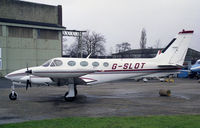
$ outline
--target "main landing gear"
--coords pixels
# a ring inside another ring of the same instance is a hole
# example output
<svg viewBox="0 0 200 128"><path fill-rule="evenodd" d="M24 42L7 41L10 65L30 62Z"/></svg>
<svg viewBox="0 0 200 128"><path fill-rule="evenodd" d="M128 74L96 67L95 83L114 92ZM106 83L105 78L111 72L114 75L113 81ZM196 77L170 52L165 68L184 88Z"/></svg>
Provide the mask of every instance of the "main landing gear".
<svg viewBox="0 0 200 128"><path fill-rule="evenodd" d="M66 101L70 101L70 102L75 100L78 92L77 91L76 84L74 83L74 79L69 79L68 89L69 87L68 92L65 93L64 98Z"/></svg>
<svg viewBox="0 0 200 128"><path fill-rule="evenodd" d="M18 96L16 92L15 91L14 83L11 87L11 93L9 95L9 99L12 100L16 100Z"/></svg>
<svg viewBox="0 0 200 128"><path fill-rule="evenodd" d="M77 89L75 84L69 84L68 87L69 88L68 92L65 93L64 97L65 101L70 101L70 102L75 100L77 95L78 94Z"/></svg>

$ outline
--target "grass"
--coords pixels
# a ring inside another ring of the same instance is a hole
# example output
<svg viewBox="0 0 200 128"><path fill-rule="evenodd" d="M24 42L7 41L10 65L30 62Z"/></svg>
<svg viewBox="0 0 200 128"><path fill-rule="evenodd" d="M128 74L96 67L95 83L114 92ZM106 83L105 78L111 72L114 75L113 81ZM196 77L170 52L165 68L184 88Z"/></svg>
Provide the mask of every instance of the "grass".
<svg viewBox="0 0 200 128"><path fill-rule="evenodd" d="M73 117L58 119L45 120L37 121L30 121L21 123L17 123L7 124L0 125L0 128L200 128L200 115L182 115L178 116L156 116L136 117L93 117L95 118L89 117Z"/></svg>

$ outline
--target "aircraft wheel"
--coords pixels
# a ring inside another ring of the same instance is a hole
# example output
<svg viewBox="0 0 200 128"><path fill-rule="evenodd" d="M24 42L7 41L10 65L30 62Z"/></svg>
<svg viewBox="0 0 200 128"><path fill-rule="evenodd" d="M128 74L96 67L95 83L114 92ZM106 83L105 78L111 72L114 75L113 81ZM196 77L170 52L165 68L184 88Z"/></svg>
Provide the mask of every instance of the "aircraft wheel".
<svg viewBox="0 0 200 128"><path fill-rule="evenodd" d="M16 100L17 98L17 93L15 92L11 92L9 95L9 99L12 100Z"/></svg>
<svg viewBox="0 0 200 128"><path fill-rule="evenodd" d="M76 88L75 89L75 96L77 96L78 92ZM66 92L64 96L67 96L69 92Z"/></svg>
<svg viewBox="0 0 200 128"><path fill-rule="evenodd" d="M76 97L64 97L65 101L71 102L75 100Z"/></svg>
<svg viewBox="0 0 200 128"><path fill-rule="evenodd" d="M66 92L64 96L65 101L67 101L71 102L75 100L78 93L76 88L75 90L75 97L65 97L67 96L69 92Z"/></svg>
<svg viewBox="0 0 200 128"><path fill-rule="evenodd" d="M64 96L65 101L67 101L71 102L75 100L76 96L74 97L65 97L69 94L68 93L67 91Z"/></svg>

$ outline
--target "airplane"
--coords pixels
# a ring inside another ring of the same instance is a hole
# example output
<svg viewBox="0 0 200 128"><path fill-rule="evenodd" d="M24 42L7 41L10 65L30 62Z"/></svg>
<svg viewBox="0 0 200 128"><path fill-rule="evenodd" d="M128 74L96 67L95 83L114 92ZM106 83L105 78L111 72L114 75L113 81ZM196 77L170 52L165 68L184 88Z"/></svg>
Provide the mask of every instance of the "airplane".
<svg viewBox="0 0 200 128"><path fill-rule="evenodd" d="M12 72L6 75L5 78L9 79L14 83L11 87L11 92L8 97L12 100L17 100L17 94L14 88L16 84L24 84L26 87L26 89L33 84L55 85L60 86L64 85L68 85L68 91L65 93L64 98L67 101L72 101L76 98L77 94L77 85L91 85L96 84L118 80L130 78L148 76L146 75L173 72L177 72L181 70L188 48L189 43L192 39L193 31L187 31L183 30L174 38L172 40L156 57L152 58L144 58L132 59L128 58L118 59L93 59L88 57L86 58L64 58L60 57L51 59L46 62L40 66L34 67L26 68Z"/></svg>
<svg viewBox="0 0 200 128"><path fill-rule="evenodd" d="M193 67L190 68L191 74L193 74L194 77L194 75L197 76L198 79L200 76L200 59L198 60L197 60L195 64L191 66Z"/></svg>

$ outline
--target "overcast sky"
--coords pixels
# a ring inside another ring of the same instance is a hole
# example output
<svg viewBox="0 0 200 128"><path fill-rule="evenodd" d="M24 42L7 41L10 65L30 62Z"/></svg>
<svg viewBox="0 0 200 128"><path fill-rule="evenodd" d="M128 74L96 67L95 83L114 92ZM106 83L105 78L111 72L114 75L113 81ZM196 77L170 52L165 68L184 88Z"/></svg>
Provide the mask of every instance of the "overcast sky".
<svg viewBox="0 0 200 128"><path fill-rule="evenodd" d="M110 50L110 46L114 48L116 43L129 42L132 46L132 48L139 48L139 44L142 28L145 28L147 33L147 46L154 46L157 40L161 41L162 48L167 45L177 33L183 29L188 30L194 30L194 36L190 46L189 47L200 51L200 0L23 0L28 1L46 4L55 5L62 5L63 13L63 26L67 27L67 29L88 30L94 31L100 33L104 35L106 39L106 46L107 50Z"/></svg>

